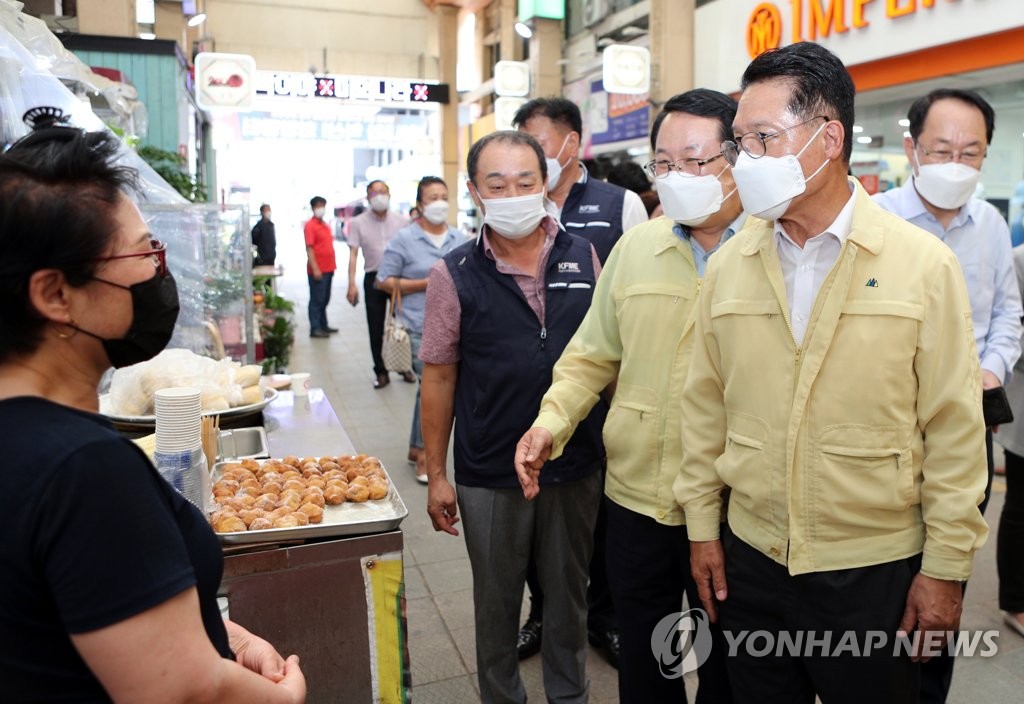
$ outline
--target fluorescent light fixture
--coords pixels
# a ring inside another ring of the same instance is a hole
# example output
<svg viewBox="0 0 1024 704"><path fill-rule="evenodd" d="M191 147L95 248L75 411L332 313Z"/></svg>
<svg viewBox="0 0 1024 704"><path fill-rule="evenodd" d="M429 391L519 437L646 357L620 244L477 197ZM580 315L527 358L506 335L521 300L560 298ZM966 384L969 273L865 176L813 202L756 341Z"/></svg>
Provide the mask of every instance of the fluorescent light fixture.
<svg viewBox="0 0 1024 704"><path fill-rule="evenodd" d="M856 134L863 133L864 129L862 126L854 124L852 128L853 133Z"/></svg>
<svg viewBox="0 0 1024 704"><path fill-rule="evenodd" d="M857 137L856 141L860 144L870 144L872 141L872 137L866 135L864 136Z"/></svg>
<svg viewBox="0 0 1024 704"><path fill-rule="evenodd" d="M910 123L909 119L905 118L903 118L898 120L898 125L902 127L909 127Z"/></svg>
<svg viewBox="0 0 1024 704"><path fill-rule="evenodd" d="M189 27L196 27L205 22L207 16L205 12L202 12L193 16L186 22Z"/></svg>
<svg viewBox="0 0 1024 704"><path fill-rule="evenodd" d="M517 22L514 26L515 32L525 39L528 39L532 37L533 33L529 26L521 22Z"/></svg>
<svg viewBox="0 0 1024 704"><path fill-rule="evenodd" d="M156 36L154 33L146 32L139 32L139 39L150 40L155 40Z"/></svg>

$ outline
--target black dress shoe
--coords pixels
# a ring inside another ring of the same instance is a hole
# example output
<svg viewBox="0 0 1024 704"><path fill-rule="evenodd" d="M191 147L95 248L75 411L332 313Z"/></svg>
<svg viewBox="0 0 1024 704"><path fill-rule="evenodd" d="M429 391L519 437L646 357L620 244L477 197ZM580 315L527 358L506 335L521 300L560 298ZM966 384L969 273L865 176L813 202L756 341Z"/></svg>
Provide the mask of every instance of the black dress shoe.
<svg viewBox="0 0 1024 704"><path fill-rule="evenodd" d="M383 388L387 386L390 382L390 377L386 374L378 374L373 384L374 389L378 390Z"/></svg>
<svg viewBox="0 0 1024 704"><path fill-rule="evenodd" d="M326 332L327 332L331 334L339 332L338 328L331 327L329 326L325 328Z"/></svg>
<svg viewBox="0 0 1024 704"><path fill-rule="evenodd" d="M620 636L618 630L613 628L607 629L588 629L588 640L590 644L603 650L609 663L618 670L618 664L620 648Z"/></svg>
<svg viewBox="0 0 1024 704"><path fill-rule="evenodd" d="M310 333L310 338L329 338L329 333L323 330L315 330Z"/></svg>
<svg viewBox="0 0 1024 704"><path fill-rule="evenodd" d="M519 661L533 656L541 650L542 629L542 623L528 618L518 633L517 647Z"/></svg>
<svg viewBox="0 0 1024 704"><path fill-rule="evenodd" d="M417 379L416 375L411 371L408 370L401 373L402 378L404 382L409 383L416 383Z"/></svg>

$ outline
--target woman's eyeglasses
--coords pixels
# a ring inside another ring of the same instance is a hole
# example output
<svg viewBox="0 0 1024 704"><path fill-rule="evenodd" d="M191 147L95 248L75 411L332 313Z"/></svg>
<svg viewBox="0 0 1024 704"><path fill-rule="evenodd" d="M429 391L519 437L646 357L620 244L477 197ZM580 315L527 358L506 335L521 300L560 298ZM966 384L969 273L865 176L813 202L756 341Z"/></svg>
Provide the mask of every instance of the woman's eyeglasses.
<svg viewBox="0 0 1024 704"><path fill-rule="evenodd" d="M166 244L156 239L150 239L150 249L145 251L96 258L94 261L100 262L134 258L149 257L161 278L167 274L166 255Z"/></svg>

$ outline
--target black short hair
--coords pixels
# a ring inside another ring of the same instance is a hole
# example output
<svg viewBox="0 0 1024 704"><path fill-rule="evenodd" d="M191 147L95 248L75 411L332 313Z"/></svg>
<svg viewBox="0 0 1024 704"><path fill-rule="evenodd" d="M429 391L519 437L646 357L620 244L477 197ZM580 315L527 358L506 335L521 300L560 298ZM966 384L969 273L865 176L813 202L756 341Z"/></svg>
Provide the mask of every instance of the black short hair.
<svg viewBox="0 0 1024 704"><path fill-rule="evenodd" d="M315 196L310 199L310 206L312 209L316 209L317 205L321 205L326 206L326 199L320 196Z"/></svg>
<svg viewBox="0 0 1024 704"><path fill-rule="evenodd" d="M271 209L270 205L266 203L265 203L260 206L259 212L262 214L266 211Z"/></svg>
<svg viewBox="0 0 1024 704"><path fill-rule="evenodd" d="M852 78L840 59L828 49L811 42L801 42L765 52L753 60L744 72L741 82L742 91L753 84L774 79L782 79L790 81L793 87L788 109L800 119L809 120L820 115L839 121L844 129L844 162L849 162L853 147L854 102L856 90Z"/></svg>
<svg viewBox="0 0 1024 704"><path fill-rule="evenodd" d="M975 107L982 113L986 128L986 144L991 144L995 126L995 116L993 108L981 95L972 90L943 88L934 90L914 102L908 111L909 129L912 139L916 143L923 129L926 118L932 104L942 99L954 99Z"/></svg>
<svg viewBox="0 0 1024 704"><path fill-rule="evenodd" d="M634 161L628 160L617 163L607 171L607 182L621 187L639 194L651 190L653 187L642 167Z"/></svg>
<svg viewBox="0 0 1024 704"><path fill-rule="evenodd" d="M671 97L663 106L661 111L656 117L652 126L650 139L652 151L656 149L656 140L662 123L669 113L679 112L719 120L721 141L726 141L732 139L732 125L737 109L737 103L735 99L721 92L703 88L697 88Z"/></svg>
<svg viewBox="0 0 1024 704"><path fill-rule="evenodd" d="M534 151L538 159L541 177L546 183L547 175L547 165L543 151L536 139L527 133L514 130L491 132L473 144L470 149L467 159L467 170L470 181L476 185L476 172L480 155L484 148L493 142L530 147Z"/></svg>
<svg viewBox="0 0 1024 704"><path fill-rule="evenodd" d="M390 189L387 183L380 179L374 179L369 182L366 187L366 193L368 194L374 185L379 184L383 185L387 188L390 194Z"/></svg>
<svg viewBox="0 0 1024 704"><path fill-rule="evenodd" d="M418 183L416 195L416 203L418 204L422 202L423 190L428 186L435 184L439 184L448 188L445 182L442 178L435 176L424 176Z"/></svg>
<svg viewBox="0 0 1024 704"><path fill-rule="evenodd" d="M60 270L72 286L84 285L95 273L99 258L111 252L116 231L112 212L127 194L137 191L139 179L135 170L117 163L122 143L110 132L86 132L70 127L50 128L47 136L41 132L31 133L0 156L0 264L0 362L34 352L42 341L46 321L33 307L29 298L29 280L35 272L45 269Z"/></svg>
<svg viewBox="0 0 1024 704"><path fill-rule="evenodd" d="M541 115L575 132L581 136L583 131L581 114L579 108L574 102L562 97L545 97L530 100L517 110L512 121L512 125L517 128L522 128L531 118Z"/></svg>

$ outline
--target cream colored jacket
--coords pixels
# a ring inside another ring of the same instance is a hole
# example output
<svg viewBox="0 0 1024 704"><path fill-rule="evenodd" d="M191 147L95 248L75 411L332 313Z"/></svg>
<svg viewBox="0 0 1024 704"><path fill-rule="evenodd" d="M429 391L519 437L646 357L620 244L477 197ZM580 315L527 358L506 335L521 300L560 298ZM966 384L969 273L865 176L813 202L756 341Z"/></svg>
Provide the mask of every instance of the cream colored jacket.
<svg viewBox="0 0 1024 704"><path fill-rule="evenodd" d="M798 347L791 332L785 287L771 223L753 219L710 260L696 316L692 362L682 398L683 463L673 490L685 513L691 541L718 538L723 488L731 488L728 510L729 527L741 539L797 574L872 565L923 553L922 573L936 578L965 580L971 573L972 556L988 535L978 508L987 480L979 366L966 287L955 255L936 238L876 206L858 183L852 231L815 301L803 344Z"/></svg>
<svg viewBox="0 0 1024 704"><path fill-rule="evenodd" d="M673 222L663 217L632 228L620 240L606 262L598 281L590 310L554 367L552 384L542 401L540 413L533 425L547 428L554 437L553 457L559 456L576 426L597 402L600 394L614 379L618 381L603 433L608 459L605 495L623 507L669 525L681 525L685 519L682 511L671 490L682 456L680 441L680 399L688 361L689 332L692 328L692 310L700 285L690 245L673 232Z"/></svg>

